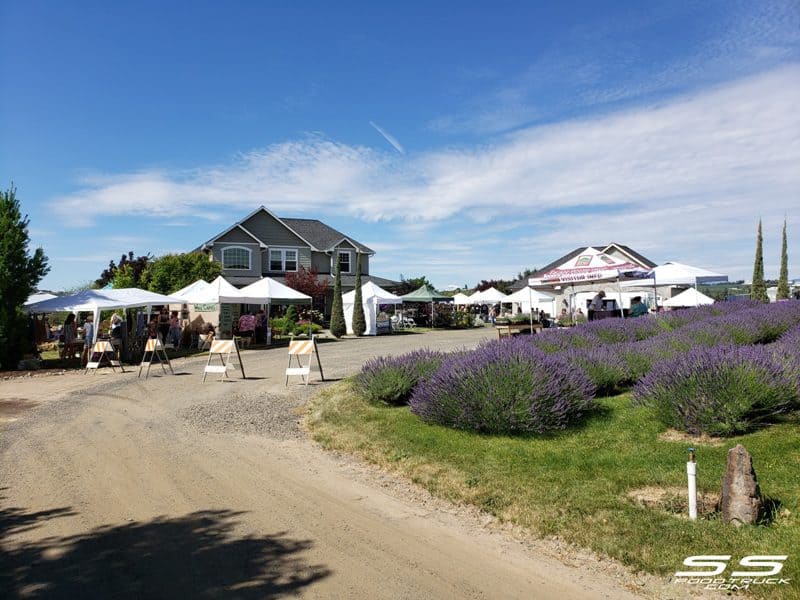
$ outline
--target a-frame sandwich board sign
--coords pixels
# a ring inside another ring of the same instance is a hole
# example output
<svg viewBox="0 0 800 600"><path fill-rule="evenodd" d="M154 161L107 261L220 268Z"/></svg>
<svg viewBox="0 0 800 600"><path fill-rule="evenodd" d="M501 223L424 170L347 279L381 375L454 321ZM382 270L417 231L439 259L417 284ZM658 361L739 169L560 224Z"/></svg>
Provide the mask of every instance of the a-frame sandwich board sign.
<svg viewBox="0 0 800 600"><path fill-rule="evenodd" d="M208 373L220 373L221 375L219 382L227 378L227 372L229 368L233 367L233 356L234 352L242 374L242 378L246 379L242 361L238 346L235 339L230 340L212 340L208 360L203 372L203 383ZM212 359L216 354L220 359L222 365L211 365Z"/></svg>
<svg viewBox="0 0 800 600"><path fill-rule="evenodd" d="M119 367L123 373L125 372L121 362L116 360L114 347L110 341L106 340L98 340L94 344L90 353L89 351L85 374L91 370L96 371L104 362L112 367L112 371L117 372L115 367ZM92 360L97 354L97 361Z"/></svg>
<svg viewBox="0 0 800 600"><path fill-rule="evenodd" d="M313 354L316 358L322 382L324 380L324 376L318 350L316 336L312 336L310 340L298 340L290 339L288 354L288 360L285 385L288 386L289 376L301 376L307 386L310 379L310 374ZM303 365L300 356L308 356L308 363ZM292 357L296 357L297 367L292 367Z"/></svg>
<svg viewBox="0 0 800 600"><path fill-rule="evenodd" d="M169 367L170 373L174 375L173 369L160 338L149 338L146 342L141 364L140 363L138 376L141 376L143 368L146 364L147 368L145 373L146 379L149 375L150 366L153 362L157 362L162 366L162 371L166 374L165 364Z"/></svg>

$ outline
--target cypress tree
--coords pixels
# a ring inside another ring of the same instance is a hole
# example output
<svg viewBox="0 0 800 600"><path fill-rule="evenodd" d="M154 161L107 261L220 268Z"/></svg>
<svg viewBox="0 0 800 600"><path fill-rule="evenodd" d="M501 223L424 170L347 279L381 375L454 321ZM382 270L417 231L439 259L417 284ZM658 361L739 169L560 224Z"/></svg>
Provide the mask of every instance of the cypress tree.
<svg viewBox="0 0 800 600"><path fill-rule="evenodd" d="M757 243L750 297L754 300L765 302L769 301L766 290L766 285L764 279L763 250L762 224L759 218L757 238Z"/></svg>
<svg viewBox="0 0 800 600"><path fill-rule="evenodd" d="M338 254L336 254L335 276L332 309L330 328L331 333L334 337L339 338L346 334L346 325L344 316L341 283L341 268Z"/></svg>
<svg viewBox="0 0 800 600"><path fill-rule="evenodd" d="M366 322L363 304L361 285L361 253L357 252L356 265L355 292L353 320L352 322L353 332L356 336L362 336L366 331Z"/></svg>
<svg viewBox="0 0 800 600"><path fill-rule="evenodd" d="M787 237L787 224L785 218L784 222L782 236L782 242L781 259L780 272L777 291L777 298L778 300L790 298L790 291L788 279L788 260Z"/></svg>
<svg viewBox="0 0 800 600"><path fill-rule="evenodd" d="M29 255L28 217L22 215L19 202L16 197L16 187L12 187L4 192L0 191L0 368L13 370L24 353L30 350L32 341L28 331L28 318L21 310L22 305L35 290L39 282L49 271L48 260L41 248L37 248L32 255Z"/></svg>

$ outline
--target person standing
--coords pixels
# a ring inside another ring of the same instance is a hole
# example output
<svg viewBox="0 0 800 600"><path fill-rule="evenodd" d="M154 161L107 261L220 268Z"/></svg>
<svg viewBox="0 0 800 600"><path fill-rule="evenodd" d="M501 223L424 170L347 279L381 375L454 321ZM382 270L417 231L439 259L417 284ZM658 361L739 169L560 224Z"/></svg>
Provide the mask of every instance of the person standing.
<svg viewBox="0 0 800 600"><path fill-rule="evenodd" d="M93 345L94 331L93 315L89 314L86 318L83 326L84 332L84 345L81 356L82 365L84 364L91 358Z"/></svg>
<svg viewBox="0 0 800 600"><path fill-rule="evenodd" d="M640 296L636 296L631 299L631 304L629 314L630 317L637 317L645 315L649 312L647 305L643 303Z"/></svg>
<svg viewBox="0 0 800 600"><path fill-rule="evenodd" d="M588 309L588 320L591 321L596 318L596 313L603 310L603 301L605 297L605 292L601 290L594 297L590 303Z"/></svg>
<svg viewBox="0 0 800 600"><path fill-rule="evenodd" d="M68 359L73 357L77 329L75 321L76 317L74 313L70 313L67 317L62 327L63 343L61 358L66 358Z"/></svg>

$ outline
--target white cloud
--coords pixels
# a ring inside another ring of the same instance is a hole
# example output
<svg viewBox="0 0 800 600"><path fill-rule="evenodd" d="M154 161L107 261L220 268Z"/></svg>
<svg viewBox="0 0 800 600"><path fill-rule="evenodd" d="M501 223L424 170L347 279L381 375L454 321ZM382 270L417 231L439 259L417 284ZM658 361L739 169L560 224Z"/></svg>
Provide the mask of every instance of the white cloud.
<svg viewBox="0 0 800 600"><path fill-rule="evenodd" d="M333 141L317 135L249 152L226 164L180 172L156 171L84 178L81 190L52 202L55 210L68 221L79 214L84 224L105 216L142 215L216 220L226 225L262 203L280 214L347 215L371 222L383 220L401 224L406 234L421 239L435 231L443 245L462 245L452 231L482 228L503 240L502 229L511 224L521 228L530 259L508 258L493 262L499 269L512 260L510 271L534 263L541 265L577 245L615 240L670 259L688 258L674 253L682 249L694 256L713 245L719 254L724 247L750 240L759 215L773 225L796 209L800 180L800 65L791 65L699 93L607 115L524 129L481 146L443 149L413 156L398 156ZM516 248L505 243L501 253L506 256ZM715 258L703 264L720 265Z"/></svg>

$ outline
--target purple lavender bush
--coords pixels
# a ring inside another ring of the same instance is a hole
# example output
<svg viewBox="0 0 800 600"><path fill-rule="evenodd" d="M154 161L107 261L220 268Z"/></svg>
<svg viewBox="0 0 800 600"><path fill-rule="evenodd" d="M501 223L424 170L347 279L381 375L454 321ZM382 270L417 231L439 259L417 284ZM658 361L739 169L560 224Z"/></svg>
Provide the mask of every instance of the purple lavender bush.
<svg viewBox="0 0 800 600"><path fill-rule="evenodd" d="M438 369L445 356L443 353L426 349L422 349L404 355L393 357L378 357L367 362L355 378L356 387L368 400L398 406L407 404L413 390L419 383Z"/></svg>
<svg viewBox="0 0 800 600"><path fill-rule="evenodd" d="M582 348L564 352L560 355L569 362L581 368L595 387L597 395L611 395L620 391L635 381L631 376L631 370L627 361L623 359L620 351L626 344L616 344L587 348Z"/></svg>
<svg viewBox="0 0 800 600"><path fill-rule="evenodd" d="M800 325L797 325L788 330L779 338L777 342L771 345L775 359L781 363L790 382L793 382L796 390L796 406L800 408Z"/></svg>
<svg viewBox="0 0 800 600"><path fill-rule="evenodd" d="M565 428L584 414L592 402L594 387L584 372L561 357L547 355L530 344L528 339L516 339L499 341L483 345L471 353L446 359L438 371L415 388L410 401L411 411L426 422L482 433L541 433Z"/></svg>
<svg viewBox="0 0 800 600"><path fill-rule="evenodd" d="M701 347L654 364L650 372L637 383L632 392L635 404L651 407L664 425L695 434L706 433L711 435L728 436L753 430L780 414L790 410L797 397L796 386L790 382L782 365L776 360L767 346L719 346L710 348Z"/></svg>

